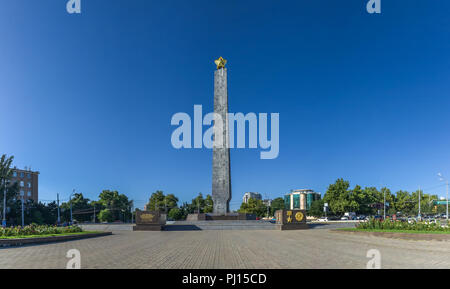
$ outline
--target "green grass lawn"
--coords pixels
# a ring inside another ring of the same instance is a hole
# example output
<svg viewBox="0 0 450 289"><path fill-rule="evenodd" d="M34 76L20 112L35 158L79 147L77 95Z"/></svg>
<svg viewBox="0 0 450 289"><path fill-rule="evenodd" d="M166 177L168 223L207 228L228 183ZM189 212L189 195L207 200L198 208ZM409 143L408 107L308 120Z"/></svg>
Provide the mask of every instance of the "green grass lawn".
<svg viewBox="0 0 450 289"><path fill-rule="evenodd" d="M54 234L34 235L28 235L8 236L0 236L0 239L13 239L32 238L40 238L58 236L64 236L77 235L81 235L97 233L102 233L102 231L83 231L85 232L68 233Z"/></svg>
<svg viewBox="0 0 450 289"><path fill-rule="evenodd" d="M381 232L398 233L402 233L421 234L450 234L450 231L425 231L405 230L399 230L385 229L387 230L379 229L368 229L348 228L338 228L338 230L347 231L369 232Z"/></svg>

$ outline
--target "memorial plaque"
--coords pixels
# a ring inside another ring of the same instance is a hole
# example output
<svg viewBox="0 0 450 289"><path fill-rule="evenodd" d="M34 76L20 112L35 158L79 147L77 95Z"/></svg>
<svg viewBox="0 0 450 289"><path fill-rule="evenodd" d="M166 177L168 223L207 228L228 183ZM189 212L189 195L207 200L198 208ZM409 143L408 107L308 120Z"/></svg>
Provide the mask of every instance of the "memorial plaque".
<svg viewBox="0 0 450 289"><path fill-rule="evenodd" d="M292 230L307 229L309 228L306 222L306 211L304 210L279 210L275 213L277 221L276 222L279 226L281 230Z"/></svg>
<svg viewBox="0 0 450 289"><path fill-rule="evenodd" d="M161 212L157 211L136 211L136 226L132 227L134 231L158 231L163 230L165 223L166 219L165 214L161 214Z"/></svg>

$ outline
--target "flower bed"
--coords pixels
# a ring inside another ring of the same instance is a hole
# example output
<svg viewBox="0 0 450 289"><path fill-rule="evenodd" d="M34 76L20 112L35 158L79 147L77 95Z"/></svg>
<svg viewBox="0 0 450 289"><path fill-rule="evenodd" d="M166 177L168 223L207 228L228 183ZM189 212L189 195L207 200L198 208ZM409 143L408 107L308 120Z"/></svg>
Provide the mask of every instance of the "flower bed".
<svg viewBox="0 0 450 289"><path fill-rule="evenodd" d="M0 238L12 237L17 236L33 236L50 235L54 235L84 232L81 228L77 226L72 226L62 227L43 225L37 225L34 224L22 227L20 226L14 227L0 228Z"/></svg>
<svg viewBox="0 0 450 289"><path fill-rule="evenodd" d="M440 222L413 222L411 223L399 221L395 221L387 219L383 221L381 220L371 219L366 222L362 222L357 224L356 229L361 230L391 230L406 231L437 232L450 232L450 227L441 225Z"/></svg>

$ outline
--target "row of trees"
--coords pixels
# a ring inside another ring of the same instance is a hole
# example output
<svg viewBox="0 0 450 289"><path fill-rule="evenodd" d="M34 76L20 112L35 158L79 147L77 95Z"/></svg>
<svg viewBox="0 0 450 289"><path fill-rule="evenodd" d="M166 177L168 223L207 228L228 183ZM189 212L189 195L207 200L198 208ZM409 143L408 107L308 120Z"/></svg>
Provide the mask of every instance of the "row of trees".
<svg viewBox="0 0 450 289"><path fill-rule="evenodd" d="M81 222L98 220L102 222L110 222L118 220L122 221L126 221L130 220L132 216L131 210L133 206L133 202L129 200L127 196L116 191L103 190L96 201L85 198L82 193L75 193L72 197L70 201L60 204L59 209L61 222L71 222L71 207L72 211L73 220ZM19 185L17 182L11 182L13 171L12 164L14 157L10 156L2 155L0 159L0 210L3 218L3 212L6 212L7 223L16 225L22 223L22 200L18 199ZM25 224L35 223L40 224L56 224L58 217L58 203L55 201L49 203L35 202L32 200L26 200L23 205L24 211L23 215Z"/></svg>
<svg viewBox="0 0 450 289"><path fill-rule="evenodd" d="M167 213L169 218L175 220L181 220L186 218L188 214L199 213L211 213L213 210L213 203L212 198L209 194L204 198L201 193L190 202L185 202L178 206L179 199L173 194L164 195L163 191L157 191L151 195L149 201L146 206L146 210L159 211Z"/></svg>
<svg viewBox="0 0 450 289"><path fill-rule="evenodd" d="M237 212L244 213L253 214L259 217L273 216L274 215L276 210L280 210L285 208L283 207L285 207L283 198L280 197L273 200L272 201L270 206L268 206L261 200L253 199L249 199L247 203L242 203L240 208Z"/></svg>
<svg viewBox="0 0 450 289"><path fill-rule="evenodd" d="M384 201L386 201L386 214L390 215L400 213L404 215L417 215L419 210L419 193L421 201L421 210L422 214L442 213L445 212L445 205L435 205L434 201L438 200L438 195L426 194L418 190L413 192L409 192L401 190L393 194L390 189L384 187L379 190L374 187L367 187L363 188L357 184L352 190L348 181L339 178L335 183L329 186L322 200L319 200L312 203L309 214L315 216L321 216L324 214L323 209L324 203L328 203L329 207L330 213L336 215L342 215L346 212L353 212L366 215L374 215L384 210Z"/></svg>
<svg viewBox="0 0 450 289"><path fill-rule="evenodd" d="M61 223L67 223L71 222L70 206L72 203L72 212L73 220L79 222L91 222L95 221L106 222L120 221L127 222L131 220L131 211L133 204L126 196L115 191L104 190L99 196L99 200L92 201L84 197L82 193L75 193L70 201L61 203L59 207L60 211L60 219ZM58 214L58 203L54 201L47 203L39 202L35 203L32 199L24 201L24 223L29 224L33 223L40 224L57 224ZM7 192L7 204L6 209L7 223L13 225L18 225L22 223L22 201L16 199L17 193L11 190L9 195ZM1 207L3 211L3 204ZM1 193L0 197L3 198Z"/></svg>
<svg viewBox="0 0 450 289"><path fill-rule="evenodd" d="M185 202L178 206L178 198L172 194L164 195L163 191L157 191L152 194L146 206L146 210L152 210L164 212L168 214L168 218L175 220L182 220L186 218L188 214L201 213L213 213L213 201L211 195L207 194L204 198L201 192L190 202ZM271 202L271 207L267 207L262 200L250 199L247 204L243 202L238 212L245 213L254 214L259 217L263 217L268 215L272 216L276 210L283 209L284 207L284 202L282 198L277 198Z"/></svg>

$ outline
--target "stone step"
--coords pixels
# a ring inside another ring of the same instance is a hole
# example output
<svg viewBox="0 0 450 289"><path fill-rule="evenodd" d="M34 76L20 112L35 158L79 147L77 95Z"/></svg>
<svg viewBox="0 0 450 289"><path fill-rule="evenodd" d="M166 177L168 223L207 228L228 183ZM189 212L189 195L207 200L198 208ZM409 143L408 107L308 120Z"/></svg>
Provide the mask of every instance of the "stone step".
<svg viewBox="0 0 450 289"><path fill-rule="evenodd" d="M178 230L182 231L187 230L279 230L278 225L264 221L244 220L242 221L177 221L170 224L166 224L165 229L167 231L176 231Z"/></svg>

